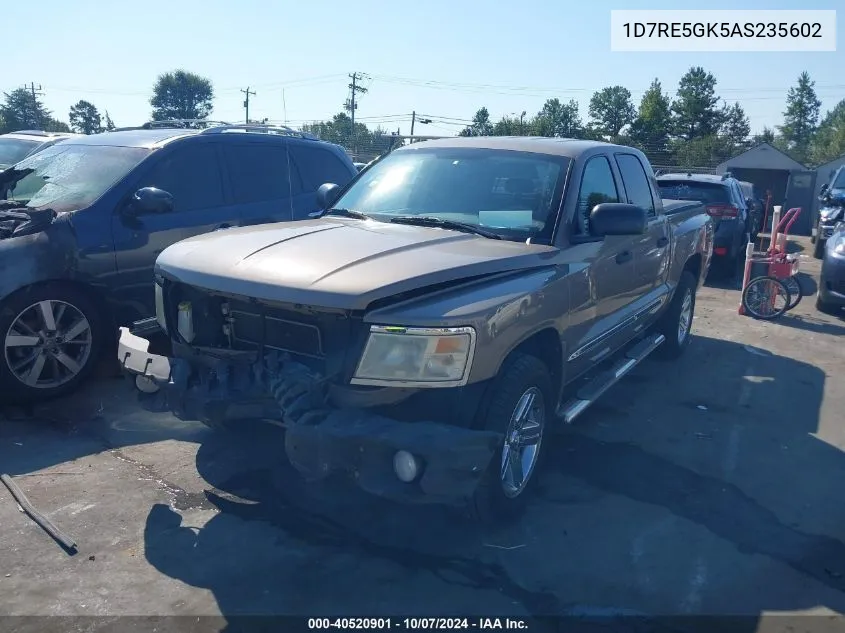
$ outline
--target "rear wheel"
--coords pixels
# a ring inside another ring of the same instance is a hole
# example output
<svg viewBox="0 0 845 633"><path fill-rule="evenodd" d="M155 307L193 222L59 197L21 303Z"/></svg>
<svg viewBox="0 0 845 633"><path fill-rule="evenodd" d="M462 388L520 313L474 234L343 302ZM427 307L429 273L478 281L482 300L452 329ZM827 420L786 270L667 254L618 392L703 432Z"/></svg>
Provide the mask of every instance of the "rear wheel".
<svg viewBox="0 0 845 633"><path fill-rule="evenodd" d="M656 325L655 330L667 339L657 349L654 355L666 359L674 359L679 357L690 343L692 326L695 308L695 293L698 281L695 275L689 271L684 271L673 296L672 301Z"/></svg>
<svg viewBox="0 0 845 633"><path fill-rule="evenodd" d="M798 277L794 275L782 280L789 292L790 296L790 302L787 310L792 310L799 304L804 295L802 286Z"/></svg>
<svg viewBox="0 0 845 633"><path fill-rule="evenodd" d="M749 282L742 294L742 304L745 312L755 318L763 320L770 320L780 317L788 310L792 300L787 286L779 279L767 276L755 278Z"/></svg>
<svg viewBox="0 0 845 633"><path fill-rule="evenodd" d="M536 484L536 473L540 460L544 434L547 422L553 418L554 411L552 378L546 365L536 357L517 353L508 360L492 386L491 396L484 421L484 429L504 434L500 451L495 454L473 497L473 506L477 517L484 522L498 522L516 518L523 509Z"/></svg>
<svg viewBox="0 0 845 633"><path fill-rule="evenodd" d="M16 401L30 401L57 397L73 390L89 376L99 358L99 354L106 336L100 310L87 295L77 289L50 284L32 288L12 296L0 309L0 333L3 337L4 351L0 364L0 390Z"/></svg>

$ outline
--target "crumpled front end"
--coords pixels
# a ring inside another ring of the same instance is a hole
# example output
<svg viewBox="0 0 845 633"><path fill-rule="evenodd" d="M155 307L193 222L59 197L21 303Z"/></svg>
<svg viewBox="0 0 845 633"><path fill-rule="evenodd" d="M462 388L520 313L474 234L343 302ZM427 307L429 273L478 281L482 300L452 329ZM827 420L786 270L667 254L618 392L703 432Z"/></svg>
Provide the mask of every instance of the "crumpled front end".
<svg viewBox="0 0 845 633"><path fill-rule="evenodd" d="M403 422L363 408L339 408L329 403L326 379L282 353L272 352L260 359L255 352L214 356L194 350L192 355L173 358L148 353L148 341L121 328L118 356L126 372L135 376L139 390L154 392L141 395L150 408L169 410L180 418L200 420L213 427L239 419L272 418L285 427L285 452L292 465L308 479L321 479L333 474L345 474L367 493L399 501L417 503L462 503L472 495L502 441L501 434L469 429L436 422Z"/></svg>

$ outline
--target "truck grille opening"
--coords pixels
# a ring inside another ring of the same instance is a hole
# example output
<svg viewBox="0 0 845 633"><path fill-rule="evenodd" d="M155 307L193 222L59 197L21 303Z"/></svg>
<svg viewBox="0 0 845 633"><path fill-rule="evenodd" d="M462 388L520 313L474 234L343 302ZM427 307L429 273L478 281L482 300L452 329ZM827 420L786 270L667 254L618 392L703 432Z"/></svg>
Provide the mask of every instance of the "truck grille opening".
<svg viewBox="0 0 845 633"><path fill-rule="evenodd" d="M317 326L268 315L264 315L237 310L230 310L231 318L232 338L234 342L252 347L258 347L263 340L265 347L320 358L325 356L320 330Z"/></svg>

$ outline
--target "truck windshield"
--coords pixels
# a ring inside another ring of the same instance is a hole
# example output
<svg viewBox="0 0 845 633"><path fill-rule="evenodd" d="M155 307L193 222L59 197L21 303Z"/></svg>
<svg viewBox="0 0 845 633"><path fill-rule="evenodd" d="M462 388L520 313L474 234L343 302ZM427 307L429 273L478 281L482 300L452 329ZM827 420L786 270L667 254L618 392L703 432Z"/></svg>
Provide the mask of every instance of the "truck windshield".
<svg viewBox="0 0 845 633"><path fill-rule="evenodd" d="M78 210L90 205L141 161L150 151L144 148L122 147L99 145L70 145L62 143L43 150L25 159L3 174L1 185L5 193L5 199L19 202L23 206L32 208L49 207L58 212Z"/></svg>
<svg viewBox="0 0 845 633"><path fill-rule="evenodd" d="M731 202L728 188L724 185L715 183L680 180L659 180L658 184L660 189L661 197L665 199L697 201L706 204L727 204Z"/></svg>
<svg viewBox="0 0 845 633"><path fill-rule="evenodd" d="M476 148L425 148L398 150L367 170L336 203L337 207L367 214L377 220L390 221L400 216L410 224L415 217L442 220L476 226L506 239L543 241L551 237L570 160L564 157L524 152Z"/></svg>

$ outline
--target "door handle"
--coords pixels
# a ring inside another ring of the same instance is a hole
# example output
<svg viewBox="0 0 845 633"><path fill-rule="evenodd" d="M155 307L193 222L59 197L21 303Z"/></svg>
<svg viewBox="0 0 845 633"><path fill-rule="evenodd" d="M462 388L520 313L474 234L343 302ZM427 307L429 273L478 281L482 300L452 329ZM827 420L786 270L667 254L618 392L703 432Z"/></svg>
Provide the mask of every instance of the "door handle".
<svg viewBox="0 0 845 633"><path fill-rule="evenodd" d="M660 237L657 241L657 246L662 248L666 246L669 242L669 241L668 237L662 236L664 237Z"/></svg>
<svg viewBox="0 0 845 633"><path fill-rule="evenodd" d="M622 264L627 262L632 259L632 251L624 251L616 256L615 260L617 264Z"/></svg>

